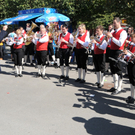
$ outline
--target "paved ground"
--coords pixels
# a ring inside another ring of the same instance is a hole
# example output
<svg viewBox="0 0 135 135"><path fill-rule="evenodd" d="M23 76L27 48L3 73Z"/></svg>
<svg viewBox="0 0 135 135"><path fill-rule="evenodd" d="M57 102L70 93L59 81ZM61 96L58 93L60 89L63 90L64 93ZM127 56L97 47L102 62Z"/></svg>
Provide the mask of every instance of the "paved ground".
<svg viewBox="0 0 135 135"><path fill-rule="evenodd" d="M93 67L88 66L88 72L86 78L87 83L83 84L75 83L74 80L77 76L75 69L75 65L71 65L72 69L69 74L70 78L65 87L64 87L58 82L58 78L60 74L60 69L56 69L53 67L48 67L46 73L47 71L47 77L44 79L35 77L37 70L33 67L28 66L24 68L23 74L23 78L14 78L14 70L12 70L13 65L10 60L0 61L2 71L0 75L0 88L1 92L0 97L0 135L135 135L135 105L127 105L125 102L125 98L130 95L128 79L124 79L123 86L123 92L116 96L111 96L109 92L105 91L112 86L112 78L109 74L106 79L104 88L100 89L93 86L96 81L96 75L89 70Z"/></svg>

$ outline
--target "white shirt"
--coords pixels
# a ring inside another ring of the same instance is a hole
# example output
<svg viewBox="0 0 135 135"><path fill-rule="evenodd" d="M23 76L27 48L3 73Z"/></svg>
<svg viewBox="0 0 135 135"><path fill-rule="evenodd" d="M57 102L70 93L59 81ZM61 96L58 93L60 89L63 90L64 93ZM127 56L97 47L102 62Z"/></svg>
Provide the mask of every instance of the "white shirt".
<svg viewBox="0 0 135 135"><path fill-rule="evenodd" d="M31 27L26 27L26 31L29 32L31 29Z"/></svg>
<svg viewBox="0 0 135 135"><path fill-rule="evenodd" d="M86 34L85 42L84 42L79 39L78 42L85 47L88 47L90 42L90 36L89 38L90 35L88 31L87 32L87 36ZM79 35L79 32L76 36L76 39ZM82 35L83 36L85 33L82 34Z"/></svg>
<svg viewBox="0 0 135 135"><path fill-rule="evenodd" d="M113 41L117 46L121 47L127 38L127 33L124 29L120 34L120 37L118 41L116 38L113 37L112 39L112 43ZM123 28L120 28L122 27L118 28L116 31L115 29L116 33ZM108 42L111 42L111 38L110 41Z"/></svg>
<svg viewBox="0 0 135 135"><path fill-rule="evenodd" d="M37 41L41 42L39 43L44 43L49 41L49 38L47 32L41 37L42 38L33 38L32 42L36 45L37 45ZM45 34L47 35L45 36L44 37Z"/></svg>
<svg viewBox="0 0 135 135"><path fill-rule="evenodd" d="M96 43L96 46L101 49L104 50L106 49L107 45L107 43L105 39L99 47L99 43ZM103 34L99 36L101 37L100 38L104 35Z"/></svg>
<svg viewBox="0 0 135 135"><path fill-rule="evenodd" d="M70 34L69 42L72 44L73 44L74 39L72 34ZM59 34L58 41L59 43L60 41L60 36ZM67 31L65 35L62 34L62 36L66 36L68 32Z"/></svg>
<svg viewBox="0 0 135 135"><path fill-rule="evenodd" d="M131 44L129 44L135 46L135 43L131 42Z"/></svg>
<svg viewBox="0 0 135 135"><path fill-rule="evenodd" d="M14 41L14 44L19 45L23 43L23 38L19 39L21 37L17 37L16 36L17 40L20 40L18 41Z"/></svg>

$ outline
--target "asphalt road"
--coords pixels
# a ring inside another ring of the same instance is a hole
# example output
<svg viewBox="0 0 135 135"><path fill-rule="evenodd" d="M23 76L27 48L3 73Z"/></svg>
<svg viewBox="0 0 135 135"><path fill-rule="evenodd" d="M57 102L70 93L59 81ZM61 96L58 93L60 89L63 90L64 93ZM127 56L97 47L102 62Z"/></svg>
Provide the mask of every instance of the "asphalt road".
<svg viewBox="0 0 135 135"><path fill-rule="evenodd" d="M129 86L128 79L123 78L123 85L122 92L116 96L111 96L107 89L113 86L112 82L113 80L111 75L106 76L105 85L101 90L92 85L96 82L96 76L93 71L91 73L92 66L88 66L88 71L86 77L86 83L84 84L75 83L75 79L77 78L77 74L75 69L76 65L71 64L72 69L69 74L70 80L66 84L64 88L60 82L59 84L58 78L60 74L60 69L56 69L53 67L48 67L46 72L46 76L44 79L40 78L36 78L37 69L33 67L29 66L25 66L25 69L23 71L23 78L14 78L14 70L12 70L13 64L10 60L4 60L0 62L1 67L0 80L0 92L1 90L0 99L0 135L135 135L135 105L126 105L125 98L130 95L130 91Z"/></svg>

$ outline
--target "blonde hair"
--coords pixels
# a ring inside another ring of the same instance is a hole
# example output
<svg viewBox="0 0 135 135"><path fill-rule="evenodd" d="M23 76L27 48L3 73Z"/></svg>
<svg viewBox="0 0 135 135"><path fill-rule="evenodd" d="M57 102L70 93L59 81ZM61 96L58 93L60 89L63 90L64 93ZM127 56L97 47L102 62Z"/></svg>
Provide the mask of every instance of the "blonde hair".
<svg viewBox="0 0 135 135"><path fill-rule="evenodd" d="M16 32L17 35L21 34L21 30L19 29L17 29Z"/></svg>
<svg viewBox="0 0 135 135"><path fill-rule="evenodd" d="M85 34L86 31L86 27L85 24L80 24L78 27L83 29Z"/></svg>

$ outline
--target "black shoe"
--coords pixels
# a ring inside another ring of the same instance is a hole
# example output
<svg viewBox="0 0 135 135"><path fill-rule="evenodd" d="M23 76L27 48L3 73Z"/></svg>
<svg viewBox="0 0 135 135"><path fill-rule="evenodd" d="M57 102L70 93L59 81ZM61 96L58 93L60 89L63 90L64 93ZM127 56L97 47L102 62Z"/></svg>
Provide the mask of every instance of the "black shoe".
<svg viewBox="0 0 135 135"><path fill-rule="evenodd" d="M18 75L21 77L23 77L23 75L21 74Z"/></svg>
<svg viewBox="0 0 135 135"><path fill-rule="evenodd" d="M69 76L67 76L63 79L65 80L69 80Z"/></svg>
<svg viewBox="0 0 135 135"><path fill-rule="evenodd" d="M42 74L41 77L44 78L46 76Z"/></svg>
<svg viewBox="0 0 135 135"><path fill-rule="evenodd" d="M100 84L97 82L92 86L98 86Z"/></svg>
<svg viewBox="0 0 135 135"><path fill-rule="evenodd" d="M15 73L15 77L18 77L20 75L16 74Z"/></svg>
<svg viewBox="0 0 135 135"><path fill-rule="evenodd" d="M125 78L128 78L128 74L126 74L122 76Z"/></svg>
<svg viewBox="0 0 135 135"><path fill-rule="evenodd" d="M81 83L85 83L85 80L82 79L80 82Z"/></svg>
<svg viewBox="0 0 135 135"><path fill-rule="evenodd" d="M57 63L55 61L54 64L55 68L57 65Z"/></svg>
<svg viewBox="0 0 135 135"><path fill-rule="evenodd" d="M74 81L76 82L80 82L81 80L82 79L78 78Z"/></svg>
<svg viewBox="0 0 135 135"><path fill-rule="evenodd" d="M109 73L109 70L105 71L108 73Z"/></svg>
<svg viewBox="0 0 135 135"><path fill-rule="evenodd" d="M99 85L96 87L101 88L104 86L102 84L97 84Z"/></svg>
<svg viewBox="0 0 135 135"><path fill-rule="evenodd" d="M110 94L112 95L116 95L120 93L121 93L121 91L115 90L115 91Z"/></svg>
<svg viewBox="0 0 135 135"><path fill-rule="evenodd" d="M27 66L27 64L25 62L23 65Z"/></svg>
<svg viewBox="0 0 135 135"><path fill-rule="evenodd" d="M61 74L60 79L64 79L66 77L62 75Z"/></svg>
<svg viewBox="0 0 135 135"><path fill-rule="evenodd" d="M49 62L47 62L46 66L49 66Z"/></svg>
<svg viewBox="0 0 135 135"><path fill-rule="evenodd" d="M135 99L130 96L126 99L126 102L130 104L130 103L133 104L134 104Z"/></svg>
<svg viewBox="0 0 135 135"><path fill-rule="evenodd" d="M32 63L29 65L34 66L34 64Z"/></svg>
<svg viewBox="0 0 135 135"><path fill-rule="evenodd" d="M109 92L114 92L116 90L113 86L110 90L107 91Z"/></svg>

